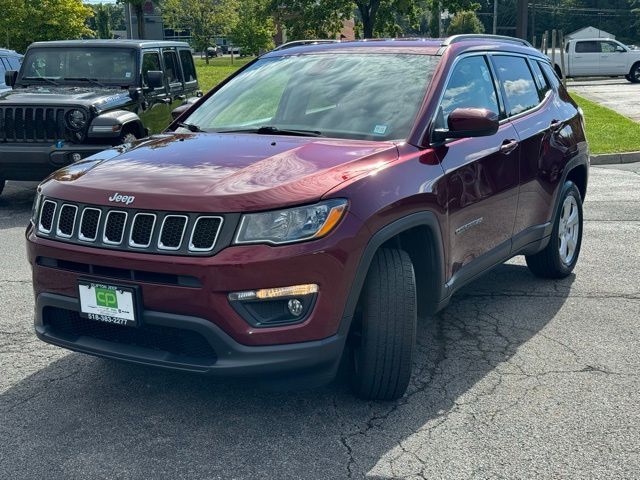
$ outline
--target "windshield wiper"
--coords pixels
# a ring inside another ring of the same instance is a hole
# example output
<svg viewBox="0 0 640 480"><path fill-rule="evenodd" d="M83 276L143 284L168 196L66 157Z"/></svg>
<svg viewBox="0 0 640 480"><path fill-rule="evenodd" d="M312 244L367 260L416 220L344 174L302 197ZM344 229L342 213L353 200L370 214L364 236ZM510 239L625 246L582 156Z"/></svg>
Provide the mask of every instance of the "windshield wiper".
<svg viewBox="0 0 640 480"><path fill-rule="evenodd" d="M49 83L55 86L59 86L59 83L50 78L44 77L30 76L32 77L22 77L21 81L22 80L30 81L37 80L44 81Z"/></svg>
<svg viewBox="0 0 640 480"><path fill-rule="evenodd" d="M183 122L178 122L177 125L182 128L184 128L190 131L195 133L200 132L204 132L200 127L196 125Z"/></svg>
<svg viewBox="0 0 640 480"><path fill-rule="evenodd" d="M262 126L258 128L223 130L218 131L215 133L251 133L260 134L283 135L305 136L314 137L319 137L323 136L322 132L315 130L293 129L283 129L273 126Z"/></svg>
<svg viewBox="0 0 640 480"><path fill-rule="evenodd" d="M68 81L83 81L92 83L97 86L105 88L105 85L94 78L84 77L64 77L63 80Z"/></svg>

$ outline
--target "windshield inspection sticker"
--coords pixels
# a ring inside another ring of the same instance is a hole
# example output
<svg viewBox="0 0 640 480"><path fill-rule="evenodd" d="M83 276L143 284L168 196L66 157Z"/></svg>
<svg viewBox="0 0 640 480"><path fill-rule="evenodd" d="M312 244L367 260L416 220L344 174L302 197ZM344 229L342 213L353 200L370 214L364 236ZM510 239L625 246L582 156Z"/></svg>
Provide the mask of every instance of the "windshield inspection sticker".
<svg viewBox="0 0 640 480"><path fill-rule="evenodd" d="M131 76L131 72L125 72L125 78L130 78Z"/></svg>
<svg viewBox="0 0 640 480"><path fill-rule="evenodd" d="M384 135L387 130L387 125L376 125L374 128L373 133L379 135Z"/></svg>

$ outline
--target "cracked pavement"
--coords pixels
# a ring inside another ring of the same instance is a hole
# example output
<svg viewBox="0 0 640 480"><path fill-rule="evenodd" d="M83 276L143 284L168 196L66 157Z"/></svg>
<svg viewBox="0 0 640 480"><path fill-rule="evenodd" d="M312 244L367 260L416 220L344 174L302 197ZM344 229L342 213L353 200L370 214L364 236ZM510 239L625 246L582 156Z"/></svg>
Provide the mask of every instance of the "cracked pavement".
<svg viewBox="0 0 640 480"><path fill-rule="evenodd" d="M97 479L104 478L311 479L614 478L637 478L640 471L640 373L640 243L640 164L592 168L585 210L585 233L581 255L575 274L561 281L544 281L532 276L518 257L461 290L447 308L434 317L420 319L414 374L408 394L396 403L363 402L352 397L343 378L326 387L310 391L275 391L246 384L216 383L207 378L127 365L73 353L39 342L31 331L33 303L23 241L34 185L11 183L0 200L0 305L0 466L1 478Z"/></svg>

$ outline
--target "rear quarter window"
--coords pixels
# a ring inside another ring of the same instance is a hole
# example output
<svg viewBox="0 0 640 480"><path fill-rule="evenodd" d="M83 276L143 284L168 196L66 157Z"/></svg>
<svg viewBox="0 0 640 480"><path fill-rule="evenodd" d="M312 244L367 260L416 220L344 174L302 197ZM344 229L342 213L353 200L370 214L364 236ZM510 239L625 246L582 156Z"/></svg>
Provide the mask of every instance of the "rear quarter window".
<svg viewBox="0 0 640 480"><path fill-rule="evenodd" d="M179 53L180 60L182 67L185 82L192 82L196 81L196 73L194 64L192 56L190 51L186 50L180 50Z"/></svg>
<svg viewBox="0 0 640 480"><path fill-rule="evenodd" d="M502 90L505 98L507 116L513 116L526 111L537 106L540 100L536 84L531 71L525 58L523 57L500 55L494 55L493 61Z"/></svg>

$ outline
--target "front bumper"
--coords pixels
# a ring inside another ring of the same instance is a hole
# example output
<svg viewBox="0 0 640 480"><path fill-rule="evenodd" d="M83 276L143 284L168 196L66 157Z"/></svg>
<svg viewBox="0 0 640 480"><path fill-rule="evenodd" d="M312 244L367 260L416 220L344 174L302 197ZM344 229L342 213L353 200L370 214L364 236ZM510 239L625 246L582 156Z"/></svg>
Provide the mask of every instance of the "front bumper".
<svg viewBox="0 0 640 480"><path fill-rule="evenodd" d="M73 162L72 155L77 154L84 158L113 147L109 145L75 144L66 144L59 148L54 145L48 144L18 143L1 143L0 148L0 177L10 180L33 181L41 180L56 170Z"/></svg>
<svg viewBox="0 0 640 480"><path fill-rule="evenodd" d="M347 332L343 331L322 340L281 345L261 346L247 346L238 343L213 323L201 318L145 310L142 315L142 327L153 329L153 339L145 338L144 344L121 341L123 336L128 336L135 327L105 326L99 322L81 319L85 323L84 330L63 328L74 320L79 310L79 301L75 298L55 294L41 293L36 300L35 330L37 335L43 341L76 351L96 356L183 371L197 372L219 377L252 377L256 376L293 373L315 374L322 382L331 380L336 372L344 346ZM188 332L207 344L198 348L199 353L175 351L171 342L179 341L173 336L165 343L161 337L163 329L167 332ZM99 335L85 335L86 328L99 330ZM59 321L61 311L66 316L65 323Z"/></svg>

